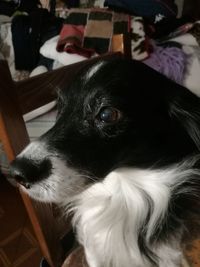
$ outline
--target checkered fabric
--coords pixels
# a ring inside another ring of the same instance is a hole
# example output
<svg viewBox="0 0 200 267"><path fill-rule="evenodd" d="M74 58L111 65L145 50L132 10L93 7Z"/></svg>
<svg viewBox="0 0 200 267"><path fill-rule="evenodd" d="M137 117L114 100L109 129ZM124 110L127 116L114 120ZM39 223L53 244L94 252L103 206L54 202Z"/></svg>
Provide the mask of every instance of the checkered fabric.
<svg viewBox="0 0 200 267"><path fill-rule="evenodd" d="M138 60L142 60L149 56L149 49L148 40L145 33L144 29L144 25L143 18L129 15L124 13L119 13L105 9L94 8L92 9L72 9L67 11L65 22L61 31L57 46L57 51L62 52L64 51L68 53L75 53L88 58L94 54L98 54L100 55L112 51L112 41L114 36L130 33L131 38L132 54L132 58Z"/></svg>
<svg viewBox="0 0 200 267"><path fill-rule="evenodd" d="M130 16L126 14L121 14L103 9L71 9L68 13L63 27L61 31L59 40L57 46L57 51L65 51L69 53L76 53L83 56L87 57L91 57L94 53L101 54L111 51L111 47L112 39L113 34L121 34L125 33L130 32Z"/></svg>

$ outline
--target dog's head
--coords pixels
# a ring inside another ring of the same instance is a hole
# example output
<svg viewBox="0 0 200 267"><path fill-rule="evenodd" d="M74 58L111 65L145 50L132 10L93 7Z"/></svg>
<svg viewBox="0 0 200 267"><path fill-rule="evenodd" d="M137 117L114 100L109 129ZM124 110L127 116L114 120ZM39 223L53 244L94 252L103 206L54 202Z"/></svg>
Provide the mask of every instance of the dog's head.
<svg viewBox="0 0 200 267"><path fill-rule="evenodd" d="M154 168L177 162L198 150L199 140L198 134L199 130L198 121L199 115L197 111L199 107L199 99L189 91L169 80L140 62L122 59L100 61L81 71L69 88L59 93L58 102L58 115L54 127L36 141L32 143L16 158L11 167L13 175L17 181L25 186L28 193L32 196L41 200L59 202L81 191L91 183L103 178L110 172L117 168L127 166L147 168Z"/></svg>

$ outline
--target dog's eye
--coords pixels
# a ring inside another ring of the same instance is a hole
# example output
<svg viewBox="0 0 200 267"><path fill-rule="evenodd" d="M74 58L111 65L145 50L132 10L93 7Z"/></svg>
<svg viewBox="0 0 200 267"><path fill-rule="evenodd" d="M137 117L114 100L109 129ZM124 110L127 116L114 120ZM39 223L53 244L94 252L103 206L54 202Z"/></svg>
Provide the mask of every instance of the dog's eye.
<svg viewBox="0 0 200 267"><path fill-rule="evenodd" d="M105 107L107 108L104 108L100 111L98 116L100 121L107 123L113 123L119 120L121 116L121 115L120 111L114 108L110 107Z"/></svg>

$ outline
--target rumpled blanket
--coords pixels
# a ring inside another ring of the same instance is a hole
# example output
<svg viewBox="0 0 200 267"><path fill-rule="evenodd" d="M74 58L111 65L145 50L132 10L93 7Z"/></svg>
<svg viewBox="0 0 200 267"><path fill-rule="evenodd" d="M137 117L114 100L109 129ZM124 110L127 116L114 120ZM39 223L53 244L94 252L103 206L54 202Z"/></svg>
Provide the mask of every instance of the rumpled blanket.
<svg viewBox="0 0 200 267"><path fill-rule="evenodd" d="M197 95L200 96L200 21L198 21L193 24L181 26L169 35L164 38L156 40L151 40L154 49L149 58L143 61L144 63L178 83L184 86L190 90Z"/></svg>
<svg viewBox="0 0 200 267"><path fill-rule="evenodd" d="M73 9L68 12L65 22L61 31L57 46L57 51L64 51L68 53L75 53L88 58L89 57L96 53L100 55L111 51L112 47L112 39L113 35L131 33L132 51L132 57L141 60L147 57L149 53L148 50L148 44L143 24L143 19L140 17L132 17L126 14L122 13L118 13L111 11L103 9Z"/></svg>
<svg viewBox="0 0 200 267"><path fill-rule="evenodd" d="M187 62L187 57L183 50L180 47L172 46L165 47L156 45L154 43L153 48L153 52L149 58L145 60L144 61L145 64L151 67L157 71L163 74L169 78L177 83L182 84L184 76L186 66Z"/></svg>

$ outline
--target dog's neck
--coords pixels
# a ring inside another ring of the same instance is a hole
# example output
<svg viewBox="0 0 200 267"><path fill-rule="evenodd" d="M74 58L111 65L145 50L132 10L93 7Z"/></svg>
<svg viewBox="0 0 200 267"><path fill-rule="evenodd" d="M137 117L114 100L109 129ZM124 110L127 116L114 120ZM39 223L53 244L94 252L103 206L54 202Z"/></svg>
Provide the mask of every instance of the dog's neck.
<svg viewBox="0 0 200 267"><path fill-rule="evenodd" d="M101 182L95 184L81 194L75 199L73 208L74 214L73 222L77 232L79 242L82 244L85 250L87 259L90 267L119 267L123 266L130 267L149 267L153 266L172 267L179 266L181 258L181 254L179 244L180 232L177 236L164 241L160 240L157 234L162 227L167 216L171 194L175 191L181 190L181 184L187 181L187 179L193 175L193 170L188 166L182 165L176 166L163 170L157 170L119 169L111 173Z"/></svg>

